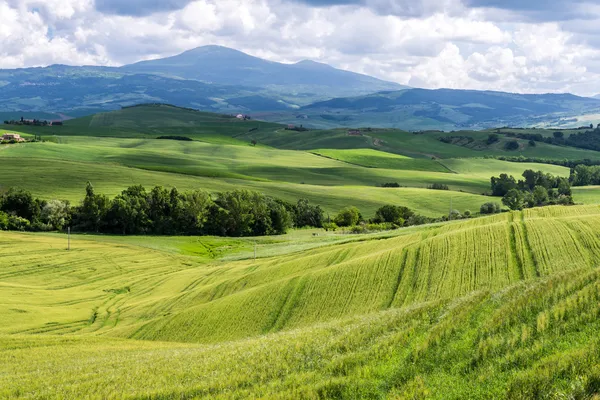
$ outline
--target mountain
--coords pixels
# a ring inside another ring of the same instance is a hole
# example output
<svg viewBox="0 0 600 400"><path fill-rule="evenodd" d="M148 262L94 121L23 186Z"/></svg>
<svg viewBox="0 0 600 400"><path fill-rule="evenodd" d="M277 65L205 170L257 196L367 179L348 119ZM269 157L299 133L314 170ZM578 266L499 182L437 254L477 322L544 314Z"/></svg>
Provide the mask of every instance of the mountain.
<svg viewBox="0 0 600 400"><path fill-rule="evenodd" d="M452 129L465 128L474 129L503 126L520 126L542 124L578 124L577 116L600 110L600 99L581 97L570 94L520 94L486 91L441 89L435 90L417 89L381 92L365 96L337 98L312 104L301 108L299 112L307 119L306 124L327 126L332 121L344 126L359 126L400 127L406 129Z"/></svg>
<svg viewBox="0 0 600 400"><path fill-rule="evenodd" d="M229 48L217 46L203 46L175 56L116 67L55 65L43 68L26 68L0 71L0 114L5 119L17 118L22 115L50 115L81 116L142 103L163 103L221 113L244 113L273 122L296 123L315 128L350 126L394 127L411 130L439 129L443 130L474 129L502 126L576 126L599 122L593 115L580 118L583 114L600 114L600 99L580 97L568 94L545 94L527 95L485 91L441 89L437 90L414 89L353 72L337 69L329 65L309 60L288 64L269 61Z"/></svg>
<svg viewBox="0 0 600 400"><path fill-rule="evenodd" d="M257 87L283 93L312 94L325 95L329 98L336 96L345 96L365 94L386 90L397 90L405 87L396 83L388 82L365 75L337 69L325 64L307 60L294 64L286 64L264 60L233 49L219 46L203 46L172 57L154 60L144 61L122 67L120 70L131 73L157 74L223 85L240 85Z"/></svg>

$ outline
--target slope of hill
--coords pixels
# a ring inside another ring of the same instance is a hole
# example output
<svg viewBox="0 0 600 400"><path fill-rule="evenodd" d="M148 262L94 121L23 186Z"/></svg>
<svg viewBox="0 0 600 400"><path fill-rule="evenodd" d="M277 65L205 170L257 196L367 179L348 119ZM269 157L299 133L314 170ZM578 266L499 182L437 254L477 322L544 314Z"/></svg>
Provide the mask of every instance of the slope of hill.
<svg viewBox="0 0 600 400"><path fill-rule="evenodd" d="M556 122L563 118L597 111L600 107L600 100L580 97L568 94L536 94L530 95L483 91L440 89L436 90L416 89L409 89L401 91L382 92L360 97L339 98L313 104L302 108L299 112L309 116L305 124L320 125L333 121L339 125L360 126L398 127L411 130L430 129L437 129L453 130L459 128L472 128L476 129L505 126L522 126Z"/></svg>
<svg viewBox="0 0 600 400"><path fill-rule="evenodd" d="M0 310L0 395L9 398L105 397L190 398L276 397L281 398L523 398L592 398L600 392L599 324L600 276L598 271L600 208L596 207L551 207L473 220L403 230L391 235L315 238L310 236L281 238L278 243L263 243L269 254L233 261L225 259L239 244L223 238L220 244L207 237L194 243L186 239L139 238L135 244L116 237L74 237L72 252L64 251L65 236L1 233L0 285L5 293ZM170 250L176 240L187 249L220 245L225 251L208 262ZM290 254L289 243L303 247ZM24 259L20 246L29 248Z"/></svg>

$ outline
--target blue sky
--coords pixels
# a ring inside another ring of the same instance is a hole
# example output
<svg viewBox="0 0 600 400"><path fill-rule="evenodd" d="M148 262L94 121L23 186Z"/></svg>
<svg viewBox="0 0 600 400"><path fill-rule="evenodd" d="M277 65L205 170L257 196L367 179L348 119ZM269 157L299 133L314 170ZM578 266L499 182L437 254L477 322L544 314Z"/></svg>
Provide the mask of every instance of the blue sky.
<svg viewBox="0 0 600 400"><path fill-rule="evenodd" d="M311 59L342 68L417 87L436 88L440 87L500 90L518 92L571 92L582 95L600 94L600 1L516 0L295 0L0 0L0 68L43 66L55 63L78 65L120 65L140 60L172 55L201 45L216 44L232 47L263 58L283 62Z"/></svg>

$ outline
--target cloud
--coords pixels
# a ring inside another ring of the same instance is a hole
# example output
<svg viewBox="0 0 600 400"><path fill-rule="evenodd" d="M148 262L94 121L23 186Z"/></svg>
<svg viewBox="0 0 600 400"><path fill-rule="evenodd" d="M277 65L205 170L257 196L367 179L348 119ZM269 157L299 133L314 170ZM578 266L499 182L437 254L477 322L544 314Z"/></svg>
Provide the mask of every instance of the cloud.
<svg viewBox="0 0 600 400"><path fill-rule="evenodd" d="M56 63L73 64L120 65L146 59L170 56L198 46L216 44L231 47L272 61L289 62L312 59L338 67L409 85L431 88L444 87L532 92L571 91L586 95L600 92L600 3L553 1L546 8L525 1L467 0L334 0L323 2L312 0L177 0L167 1L147 0L0 0L0 15L4 16L0 29L0 68L40 66ZM568 18L557 14L569 12Z"/></svg>
<svg viewBox="0 0 600 400"><path fill-rule="evenodd" d="M95 6L97 10L103 13L112 14L134 16L146 16L154 13L178 10L183 8L192 0L95 0Z"/></svg>

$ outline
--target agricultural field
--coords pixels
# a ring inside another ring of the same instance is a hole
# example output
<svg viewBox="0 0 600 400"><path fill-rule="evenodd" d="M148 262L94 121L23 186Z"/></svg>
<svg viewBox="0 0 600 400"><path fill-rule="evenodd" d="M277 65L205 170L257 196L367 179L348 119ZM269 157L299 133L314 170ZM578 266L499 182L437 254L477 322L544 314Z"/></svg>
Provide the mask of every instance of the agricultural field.
<svg viewBox="0 0 600 400"><path fill-rule="evenodd" d="M66 251L66 235L0 232L0 396L7 398L394 398L484 399L493 398L591 398L600 392L600 343L597 338L600 318L600 205L567 207L555 206L412 228L371 235L348 235L307 230L271 238L135 237L73 235L70 251Z"/></svg>
<svg viewBox="0 0 600 400"><path fill-rule="evenodd" d="M99 192L112 196L131 185L176 187L181 190L202 189L212 192L241 188L252 189L293 202L303 197L321 205L330 215L349 205L357 206L367 218L372 216L377 208L388 203L405 205L424 215L434 217L446 214L451 206L461 211L477 211L484 202L494 200L482 195L490 191L490 176L506 173L519 177L525 169L536 169L559 176L569 176L569 169L545 164L507 162L481 158L494 151L484 152L441 142L437 139L439 132L416 134L394 130L368 130L361 136L348 136L347 130L297 132L284 129L279 125L250 120L242 121L226 116L164 106L139 107L67 121L64 126L42 127L10 126L11 130L41 135L46 142L5 146L0 149L0 166L3 172L0 188L19 186L42 198L57 198L77 202L81 199L85 183L90 180ZM593 158L600 153L560 147L561 157ZM156 140L160 136L179 136L188 137L194 141ZM449 191L430 191L425 189L434 184L448 185ZM593 195L575 199L587 203L600 202ZM558 148L540 143L535 156L543 155L544 147ZM377 187L387 183L396 183L402 187L394 189ZM485 138L487 133L472 133ZM499 149L497 154L508 153Z"/></svg>

